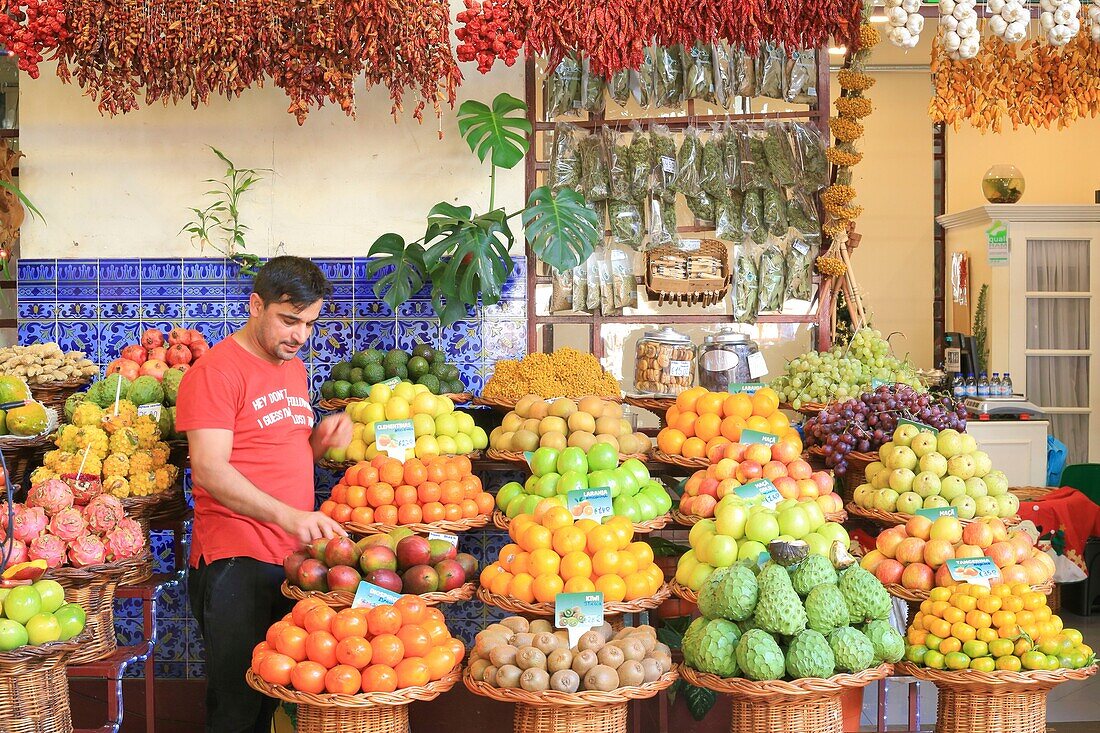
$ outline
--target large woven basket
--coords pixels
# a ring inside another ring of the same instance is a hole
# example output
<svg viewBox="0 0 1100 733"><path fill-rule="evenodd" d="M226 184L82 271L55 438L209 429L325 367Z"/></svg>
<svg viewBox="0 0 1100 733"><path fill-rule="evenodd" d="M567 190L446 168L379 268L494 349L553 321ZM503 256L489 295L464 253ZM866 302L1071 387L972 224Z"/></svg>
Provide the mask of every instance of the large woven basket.
<svg viewBox="0 0 1100 733"><path fill-rule="evenodd" d="M698 604L698 594L697 592L673 579L668 583L672 594L685 601Z"/></svg>
<svg viewBox="0 0 1100 733"><path fill-rule="evenodd" d="M460 678L460 671L457 667L445 677L422 686L399 689L393 692L375 692L352 695L330 694L309 694L266 682L251 670L246 671L246 682L254 689L265 695L297 705L297 733L409 733L407 705L415 701L428 701L451 689Z"/></svg>
<svg viewBox="0 0 1100 733"><path fill-rule="evenodd" d="M972 670L934 670L903 661L898 666L898 673L935 683L938 693L935 733L1047 733L1046 712L1048 692L1062 682L1084 680L1096 673L1097 665L1077 670L1005 671L983 672Z"/></svg>
<svg viewBox="0 0 1100 733"><path fill-rule="evenodd" d="M14 488L24 484L24 479L37 467L41 464L43 456L54 447L48 435L25 439L0 439L0 445L7 468L9 478Z"/></svg>
<svg viewBox="0 0 1100 733"><path fill-rule="evenodd" d="M492 460L511 462L527 465L527 459L523 452L517 451L506 451L493 448L488 448L485 452L485 457ZM644 453L636 453L628 454L618 453L618 459L620 464L632 458L645 462L648 458L648 454Z"/></svg>
<svg viewBox="0 0 1100 733"><path fill-rule="evenodd" d="M342 525L349 533L360 535L368 535L381 533L387 534L399 527L405 528L417 534L444 533L456 533L484 527L490 522L490 515L480 515L455 521L446 520L430 523L418 523L398 525L377 522L366 524L347 522Z"/></svg>
<svg viewBox="0 0 1100 733"><path fill-rule="evenodd" d="M280 590L285 597L296 601L311 597L320 599L327 605L335 609L350 608L356 595L348 591L330 591L326 592L312 591L307 591L295 585L291 585L288 581L283 581ZM471 581L466 583L451 591L426 593L417 596L430 606L448 603L455 603L470 600L474 597L477 584Z"/></svg>
<svg viewBox="0 0 1100 733"><path fill-rule="evenodd" d="M141 526L147 545L150 541L150 525L153 520L158 519L174 518L185 513L188 509L184 495L181 475L170 489L144 496L132 496L120 499L127 516L133 519Z"/></svg>
<svg viewBox="0 0 1100 733"><path fill-rule="evenodd" d="M661 530L673 520L673 514L667 513L650 520L632 523L634 534L643 534ZM499 529L508 530L510 525L511 519L504 513L497 509L492 514L493 525Z"/></svg>
<svg viewBox="0 0 1100 733"><path fill-rule="evenodd" d="M906 524L914 516L895 512L886 512L875 509L869 509L858 506L853 500L846 504L845 508L849 515L863 518L884 527L888 527ZM1002 522L1007 526L1012 526L1022 521L1018 515L1010 518L1002 518ZM964 526L976 521L980 521L980 518L964 519L959 518L959 522Z"/></svg>
<svg viewBox="0 0 1100 733"><path fill-rule="evenodd" d="M59 414L63 414L66 400L73 394L91 382L91 377L81 377L81 378L55 382L28 385L33 398L40 403L58 410Z"/></svg>
<svg viewBox="0 0 1100 733"><path fill-rule="evenodd" d="M54 642L38 646L26 646L7 652L0 653L0 729L6 733L69 733L73 730L70 710L66 664L74 653L86 640L87 631L76 638L65 642Z"/></svg>
<svg viewBox="0 0 1100 733"><path fill-rule="evenodd" d="M678 455L672 455L655 448L651 453L651 459L659 462L686 468L699 469L705 469L710 465L710 461L706 457L692 458L688 458Z"/></svg>
<svg viewBox="0 0 1100 733"><path fill-rule="evenodd" d="M549 617L554 615L554 603L521 601L513 598L493 593L482 586L477 589L477 597L485 603L519 615ZM662 585L655 595L630 601L612 602L604 602L604 615L608 616L635 613L655 609L672 594L668 583Z"/></svg>
<svg viewBox="0 0 1100 733"><path fill-rule="evenodd" d="M334 412L344 409L351 404L364 401L364 398L330 398L321 400L316 404L319 408L327 412ZM461 393L445 393L438 396L448 397L455 405L463 405L469 403L473 397L468 391Z"/></svg>
<svg viewBox="0 0 1100 733"><path fill-rule="evenodd" d="M731 695L732 704L731 733L844 733L841 695L849 689L864 687L872 682L883 679L893 672L893 664L883 664L855 674L838 674L828 678L807 678L791 681L780 680L760 682L739 678L723 678L684 667L680 668L681 676L688 683Z"/></svg>
<svg viewBox="0 0 1100 733"><path fill-rule="evenodd" d="M317 461L317 465L328 470L339 472L343 472L361 462L351 460L340 462L325 458L323 458ZM474 450L464 456L472 461L479 459L482 455L482 451L478 450Z"/></svg>

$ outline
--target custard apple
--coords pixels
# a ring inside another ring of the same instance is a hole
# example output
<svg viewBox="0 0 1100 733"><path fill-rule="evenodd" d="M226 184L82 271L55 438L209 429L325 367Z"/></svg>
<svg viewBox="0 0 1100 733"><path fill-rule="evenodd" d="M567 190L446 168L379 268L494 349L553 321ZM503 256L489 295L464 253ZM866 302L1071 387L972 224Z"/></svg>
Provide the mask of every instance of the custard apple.
<svg viewBox="0 0 1100 733"><path fill-rule="evenodd" d="M746 678L758 681L780 679L785 673L785 663L783 653L773 637L763 629L753 629L744 633L737 644L736 655L737 664Z"/></svg>
<svg viewBox="0 0 1100 733"><path fill-rule="evenodd" d="M857 673L872 666L874 659L874 649L869 639L861 632L851 626L845 626L837 629L829 635L829 643L834 654L837 668L853 673Z"/></svg>
<svg viewBox="0 0 1100 733"><path fill-rule="evenodd" d="M682 637L681 647L685 662L689 667L697 668L701 638L708 622L707 618L699 617L692 621Z"/></svg>
<svg viewBox="0 0 1100 733"><path fill-rule="evenodd" d="M807 616L800 599L793 589L789 575L785 568L776 564L766 564L758 577L759 597L754 614L758 627L771 633L790 636L806 628Z"/></svg>
<svg viewBox="0 0 1100 733"><path fill-rule="evenodd" d="M717 675L724 678L737 676L738 672L737 660L735 655L737 644L741 634L736 624L724 619L714 619L709 621L703 630L700 638L694 667L699 670Z"/></svg>
<svg viewBox="0 0 1100 733"><path fill-rule="evenodd" d="M757 580L749 570L741 565L717 569L708 579L699 593L699 608L701 613L708 618L722 618L734 621L741 621L752 615L758 600L758 589Z"/></svg>
<svg viewBox="0 0 1100 733"><path fill-rule="evenodd" d="M886 620L874 620L865 625L862 630L864 634L871 642L874 652L874 666L883 662L897 663L903 657L905 650L905 641L901 634Z"/></svg>
<svg viewBox="0 0 1100 733"><path fill-rule="evenodd" d="M885 619L889 617L891 606L890 597L880 581L868 571L856 564L840 574L839 587L848 605L850 624L861 624L876 619Z"/></svg>
<svg viewBox="0 0 1100 733"><path fill-rule="evenodd" d="M833 675L835 664L835 657L827 639L820 633L811 629L807 629L798 633L789 644L786 656L786 670L788 676L795 679L809 677L829 677Z"/></svg>
<svg viewBox="0 0 1100 733"><path fill-rule="evenodd" d="M809 628L827 635L839 627L847 625L849 621L849 611L843 595L837 586L825 584L814 588L808 595L805 601L805 607Z"/></svg>
<svg viewBox="0 0 1100 733"><path fill-rule="evenodd" d="M814 587L824 584L836 585L838 581L837 573L828 559L820 555L810 555L794 569L791 575L793 589L804 599Z"/></svg>

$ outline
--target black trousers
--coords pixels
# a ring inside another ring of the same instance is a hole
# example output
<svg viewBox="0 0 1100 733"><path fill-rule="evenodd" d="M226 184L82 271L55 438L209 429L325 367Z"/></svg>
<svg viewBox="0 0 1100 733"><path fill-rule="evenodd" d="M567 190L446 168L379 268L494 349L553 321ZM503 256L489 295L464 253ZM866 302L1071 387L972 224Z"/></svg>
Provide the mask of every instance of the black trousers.
<svg viewBox="0 0 1100 733"><path fill-rule="evenodd" d="M270 625L284 616L291 608L291 601L280 594L279 587L285 575L282 567L245 557L236 557L216 561L208 565L201 561L199 567L189 569L188 584L190 604L204 643L207 682L206 703L206 732L211 733L270 733L272 719L279 702L248 687L245 677L254 647L263 640Z"/></svg>

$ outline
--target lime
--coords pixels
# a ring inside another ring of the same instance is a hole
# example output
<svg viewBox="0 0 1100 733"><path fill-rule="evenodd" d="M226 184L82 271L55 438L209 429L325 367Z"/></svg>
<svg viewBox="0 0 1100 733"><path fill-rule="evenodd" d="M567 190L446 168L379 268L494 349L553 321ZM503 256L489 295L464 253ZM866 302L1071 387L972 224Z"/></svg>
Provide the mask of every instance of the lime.
<svg viewBox="0 0 1100 733"><path fill-rule="evenodd" d="M0 651L9 651L28 644L28 634L26 629L22 624L9 619L0 619Z"/></svg>
<svg viewBox="0 0 1100 733"><path fill-rule="evenodd" d="M61 625L52 613L38 613L26 622L26 628L29 643L33 645L39 645L59 640L62 634Z"/></svg>
<svg viewBox="0 0 1100 733"><path fill-rule="evenodd" d="M3 606L6 617L20 624L24 624L32 617L41 612L42 608L42 598L34 587L28 585L14 587L4 600Z"/></svg>
<svg viewBox="0 0 1100 733"><path fill-rule="evenodd" d="M905 657L907 662L908 661L915 664L922 664L925 657L929 650L923 646L918 646L914 645L907 648Z"/></svg>
<svg viewBox="0 0 1100 733"><path fill-rule="evenodd" d="M937 651L931 649L926 652L923 658L924 665L930 668L939 669L945 669L945 659L943 654Z"/></svg>
<svg viewBox="0 0 1100 733"><path fill-rule="evenodd" d="M34 583L32 587L39 593L42 611L46 613L53 613L65 603L65 596L64 589L57 581L49 579L44 579Z"/></svg>

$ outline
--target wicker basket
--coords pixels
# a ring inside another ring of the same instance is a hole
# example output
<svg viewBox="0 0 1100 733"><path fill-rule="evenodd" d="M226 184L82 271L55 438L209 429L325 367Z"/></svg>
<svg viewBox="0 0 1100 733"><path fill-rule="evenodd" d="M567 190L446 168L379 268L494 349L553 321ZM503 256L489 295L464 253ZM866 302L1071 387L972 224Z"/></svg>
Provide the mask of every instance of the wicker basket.
<svg viewBox="0 0 1100 733"><path fill-rule="evenodd" d="M322 458L317 461L317 465L326 469L339 472L343 472L359 463L355 461L349 461L339 462L331 460L327 458ZM466 458L472 461L479 459L482 455L482 451L475 450L470 453L464 454Z"/></svg>
<svg viewBox="0 0 1100 733"><path fill-rule="evenodd" d="M701 239L698 249L688 250L680 246L665 246L653 248L645 252L644 282L648 298L659 303L674 303L679 306L700 304L706 306L721 302L729 290L732 274L729 262L729 252L725 243L715 239ZM702 260L718 261L719 269L717 275L705 277L690 277L692 262ZM683 270L683 277L669 276L668 270Z"/></svg>
<svg viewBox="0 0 1100 733"><path fill-rule="evenodd" d="M935 733L1046 733L1046 697L1052 688L1063 682L1084 680L1096 673L1097 665L1077 670L980 672L975 670L935 670L904 662L898 664L898 673L935 683L938 693Z"/></svg>
<svg viewBox="0 0 1100 733"><path fill-rule="evenodd" d="M1051 487L1010 487L1009 492L1016 496L1020 502L1034 502L1042 500L1056 489Z"/></svg>
<svg viewBox="0 0 1100 733"><path fill-rule="evenodd" d="M919 604L929 598L929 591L918 589L910 589L898 584L884 584L885 588L890 595L903 600L907 601L912 604ZM1052 579L1044 583L1030 586L1031 590L1050 595L1056 587Z"/></svg>
<svg viewBox="0 0 1100 733"><path fill-rule="evenodd" d="M828 407L829 403L809 402L803 402L797 409L789 405L781 405L781 408L794 410L808 418L814 417Z"/></svg>
<svg viewBox="0 0 1100 733"><path fill-rule="evenodd" d="M636 395L626 395L623 400L628 404L648 411L655 415L658 419L660 427L665 427L666 423L665 419L668 409L676 403L676 397L663 397Z"/></svg>
<svg viewBox="0 0 1100 733"><path fill-rule="evenodd" d="M847 690L864 687L872 682L883 679L893 672L893 664L883 664L855 674L840 674L827 678L807 678L791 681L782 680L758 682L740 678L722 678L681 666L681 676L688 683L731 695L732 704L731 733L840 733L844 732L841 697Z"/></svg>
<svg viewBox="0 0 1100 733"><path fill-rule="evenodd" d="M673 579L669 583L672 594L685 601L698 604L698 593L695 591Z"/></svg>
<svg viewBox="0 0 1100 733"><path fill-rule="evenodd" d="M33 438L26 439L0 438L0 445L7 468L9 479L14 487L19 487L34 469L39 466L45 453L53 449L54 445L47 434Z"/></svg>
<svg viewBox="0 0 1100 733"><path fill-rule="evenodd" d="M69 397L92 381L90 377L83 377L63 381L28 385L33 398L44 405L57 409L63 416L65 403Z"/></svg>
<svg viewBox="0 0 1100 733"><path fill-rule="evenodd" d="M492 448L488 448L485 452L486 458L494 460L519 463L527 465L527 460L523 452L515 451L505 451ZM626 454L618 453L618 459L620 464L630 459L636 459L644 462L649 459L647 453L638 453Z"/></svg>
<svg viewBox="0 0 1100 733"><path fill-rule="evenodd" d="M377 522L366 524L347 522L342 525L348 532L359 535L386 534L400 527L408 529L417 534L429 534L433 532L446 533L456 533L484 527L490 522L490 515L477 515L477 516L454 521L444 520L432 523L418 523L398 525Z"/></svg>
<svg viewBox="0 0 1100 733"><path fill-rule="evenodd" d="M348 591L330 591L326 592L308 591L284 581L280 587L281 592L284 597L297 601L307 598L318 598L331 608L340 609L351 607L355 594ZM425 604L431 606L448 603L455 603L470 600L474 597L477 584L471 581L451 591L418 594Z"/></svg>
<svg viewBox="0 0 1100 733"><path fill-rule="evenodd" d="M672 521L682 526L692 526L706 518L697 515L681 513L677 508L673 508L670 513Z"/></svg>
<svg viewBox="0 0 1100 733"><path fill-rule="evenodd" d="M674 518L670 512L647 521L632 523L633 529L635 534L643 534L660 530L669 524ZM511 520L502 512L498 509L493 512L492 519L493 525L499 529L507 531L509 529Z"/></svg>
<svg viewBox="0 0 1100 733"><path fill-rule="evenodd" d="M845 508L850 515L864 518L881 526L888 527L906 524L914 516L895 512L885 512L875 509L868 509L860 507L852 501L847 504ZM1002 518L1002 522L1007 526L1011 526L1017 524L1021 521L1019 515L1009 518ZM974 519L958 519L963 526L979 520L979 517Z"/></svg>
<svg viewBox="0 0 1100 733"><path fill-rule="evenodd" d="M705 457L693 458L686 458L682 456L668 454L656 448L651 453L651 459L659 462L691 469L705 469L711 465L709 460Z"/></svg>
<svg viewBox="0 0 1100 733"><path fill-rule="evenodd" d="M482 602L518 615L549 617L554 615L554 603L527 602L493 593L484 587L478 587L476 595ZM615 615L634 613L655 609L672 594L667 582L652 596L631 601L613 602L604 603L604 617Z"/></svg>
<svg viewBox="0 0 1100 733"><path fill-rule="evenodd" d="M415 701L428 701L451 689L460 678L460 671L457 667L445 677L422 686L405 688L390 692L375 692L352 695L305 693L265 682L251 670L246 671L246 682L254 689L265 695L297 705L297 733L341 733L358 732L381 733L409 733L407 705Z"/></svg>
<svg viewBox="0 0 1100 733"><path fill-rule="evenodd" d="M185 436L184 438L166 441L170 449L170 453L168 462L181 470L181 472L186 468L190 468L189 451L189 444Z"/></svg>
<svg viewBox="0 0 1100 733"><path fill-rule="evenodd" d="M37 646L26 646L7 652L0 653L0 729L7 733L69 733L73 730L70 709L66 665L73 653L86 641L87 631L76 638L65 642L54 642Z"/></svg>
<svg viewBox="0 0 1100 733"><path fill-rule="evenodd" d="M364 398L331 398L321 400L317 403L317 407L327 412L333 412L342 410L351 404L364 401ZM462 393L447 393L439 395L448 398L456 405L463 405L469 403L473 397L470 393L464 392Z"/></svg>
<svg viewBox="0 0 1100 733"><path fill-rule="evenodd" d="M127 516L138 522L144 534L147 544L150 542L150 525L153 519L166 518L174 514L186 512L188 508L183 496L182 475L172 487L164 491L144 496L130 496L120 500Z"/></svg>
<svg viewBox="0 0 1100 733"><path fill-rule="evenodd" d="M518 398L497 398L481 396L477 396L471 400L471 404L479 406L484 406L507 412L513 411L518 402ZM622 395L595 395L602 400L619 403L624 401ZM544 398L550 400L564 398L578 400L582 396L575 396L561 395L557 397Z"/></svg>

